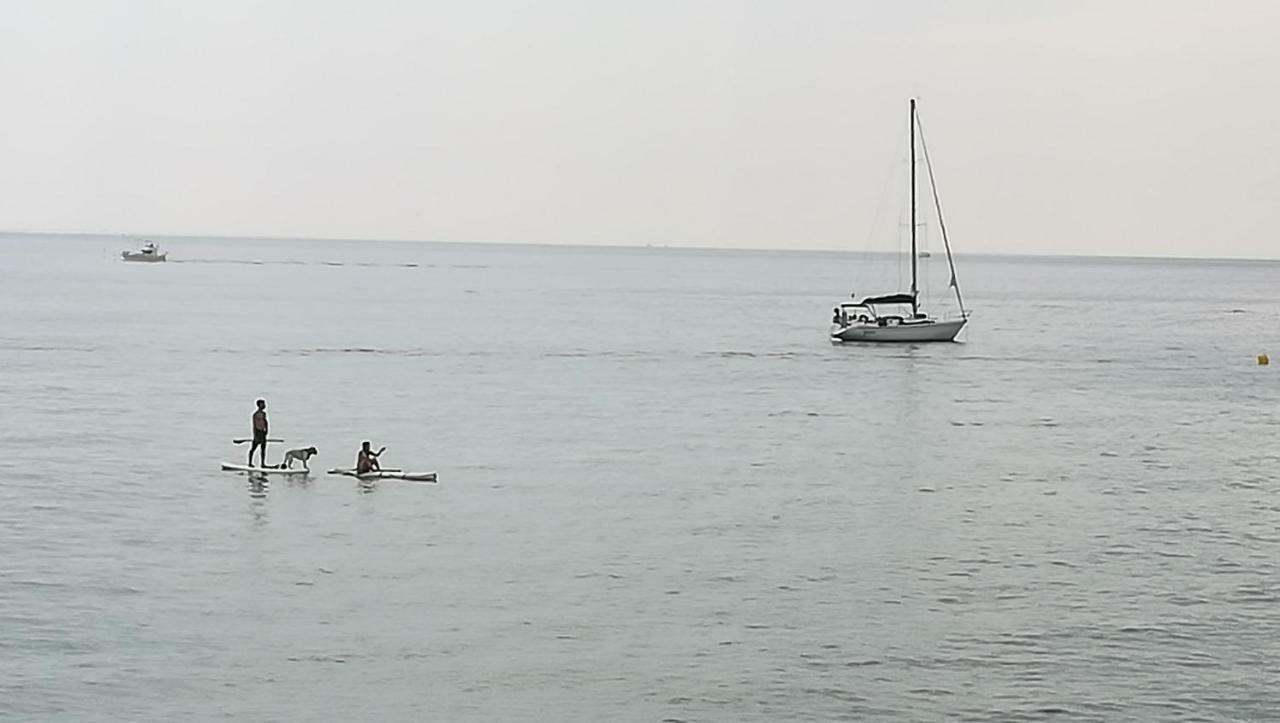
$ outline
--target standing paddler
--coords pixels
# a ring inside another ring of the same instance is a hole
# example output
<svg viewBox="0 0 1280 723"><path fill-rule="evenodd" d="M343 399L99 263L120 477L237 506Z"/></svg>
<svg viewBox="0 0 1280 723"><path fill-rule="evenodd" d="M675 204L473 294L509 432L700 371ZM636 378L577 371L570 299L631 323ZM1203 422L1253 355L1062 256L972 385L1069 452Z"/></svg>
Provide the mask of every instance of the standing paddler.
<svg viewBox="0 0 1280 723"><path fill-rule="evenodd" d="M266 411L266 401L259 398L256 402L257 409L252 416L252 444L248 454L248 466L252 467L252 459L255 450L261 448L260 461L260 467L267 468L266 457L267 439L269 426Z"/></svg>

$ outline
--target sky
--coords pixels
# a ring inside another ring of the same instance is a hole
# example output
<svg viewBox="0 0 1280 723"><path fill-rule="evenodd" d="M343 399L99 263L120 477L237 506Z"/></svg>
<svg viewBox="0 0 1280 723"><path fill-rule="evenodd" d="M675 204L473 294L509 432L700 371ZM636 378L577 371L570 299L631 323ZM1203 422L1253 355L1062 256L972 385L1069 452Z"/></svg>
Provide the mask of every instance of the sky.
<svg viewBox="0 0 1280 723"><path fill-rule="evenodd" d="M1280 258L1280 3L1271 0L477 0L472 2L307 0L0 0L0 230L24 231L854 250L882 248L875 228L886 197L905 197L905 185L888 183L904 155L907 99L917 96L953 244L960 252Z"/></svg>

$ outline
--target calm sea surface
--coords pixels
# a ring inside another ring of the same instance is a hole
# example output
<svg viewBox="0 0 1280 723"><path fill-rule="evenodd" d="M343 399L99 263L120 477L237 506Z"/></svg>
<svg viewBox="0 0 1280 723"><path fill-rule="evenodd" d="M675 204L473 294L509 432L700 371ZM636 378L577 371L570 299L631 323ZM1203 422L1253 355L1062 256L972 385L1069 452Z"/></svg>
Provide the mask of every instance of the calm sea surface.
<svg viewBox="0 0 1280 723"><path fill-rule="evenodd" d="M777 720L1200 721L1280 719L1280 263L960 257L959 277L975 316L960 345L832 346L825 337L831 308L876 259L856 255L172 239L170 264L122 264L115 239L0 236L0 718L8 720L343 720L772 721ZM440 472L439 485L390 482L368 487L327 474L260 485L219 469L219 461L243 461L253 399L266 397L273 433L293 444L318 446L314 468L350 465L363 438L388 447L387 465Z"/></svg>

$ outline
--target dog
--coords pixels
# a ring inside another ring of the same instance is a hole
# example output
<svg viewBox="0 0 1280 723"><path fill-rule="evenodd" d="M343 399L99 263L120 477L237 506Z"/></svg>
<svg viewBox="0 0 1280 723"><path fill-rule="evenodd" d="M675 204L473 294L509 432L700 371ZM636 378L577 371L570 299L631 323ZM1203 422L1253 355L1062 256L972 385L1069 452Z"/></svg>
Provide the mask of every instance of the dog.
<svg viewBox="0 0 1280 723"><path fill-rule="evenodd" d="M300 462L303 469L309 471L308 461L313 455L317 454L317 449L314 446L310 447L290 450L285 453L280 469L291 469L294 461L296 460Z"/></svg>

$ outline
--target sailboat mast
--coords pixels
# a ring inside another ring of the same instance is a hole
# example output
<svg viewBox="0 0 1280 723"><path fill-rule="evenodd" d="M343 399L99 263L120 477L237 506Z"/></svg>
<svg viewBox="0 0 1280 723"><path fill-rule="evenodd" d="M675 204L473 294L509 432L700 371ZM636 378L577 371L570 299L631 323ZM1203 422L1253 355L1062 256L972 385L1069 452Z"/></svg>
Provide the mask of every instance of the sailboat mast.
<svg viewBox="0 0 1280 723"><path fill-rule="evenodd" d="M909 120L910 152L910 198L911 214L910 223L911 245L911 269L912 273L911 294L912 317L915 317L918 312L918 293L917 266L918 262L917 243L916 198L916 168L915 145L915 125L916 101L913 97L910 101Z"/></svg>

